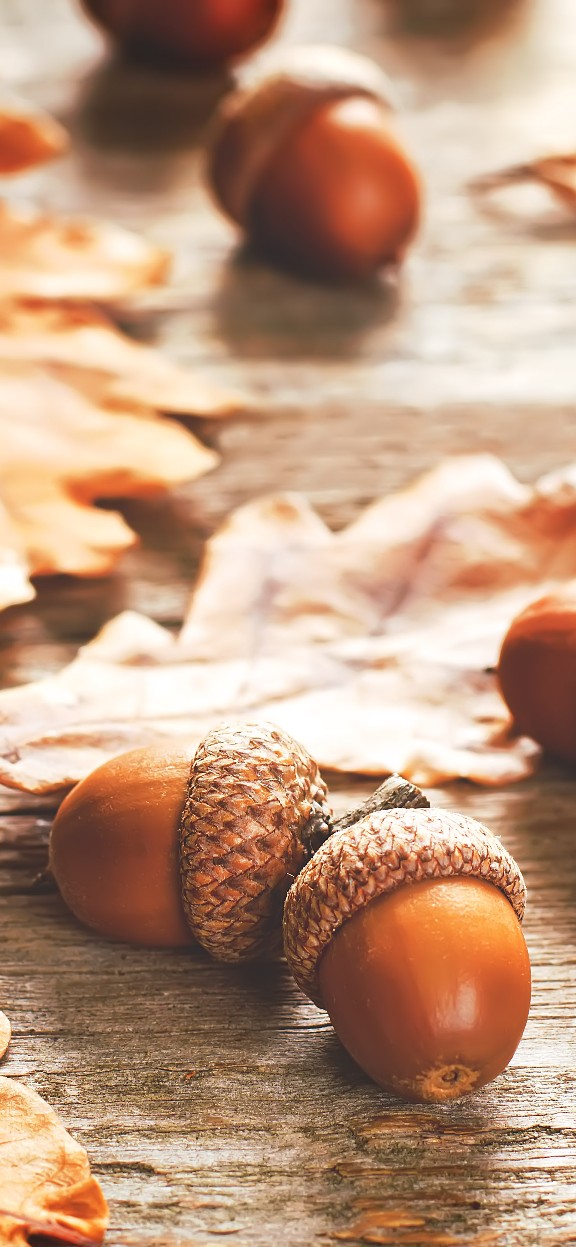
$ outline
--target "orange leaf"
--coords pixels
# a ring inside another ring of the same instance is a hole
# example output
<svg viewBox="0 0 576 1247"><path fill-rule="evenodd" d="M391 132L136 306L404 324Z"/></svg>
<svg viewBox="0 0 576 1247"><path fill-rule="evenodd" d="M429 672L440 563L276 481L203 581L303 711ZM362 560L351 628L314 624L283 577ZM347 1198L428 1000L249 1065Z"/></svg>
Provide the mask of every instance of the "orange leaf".
<svg viewBox="0 0 576 1247"><path fill-rule="evenodd" d="M64 128L42 111L20 100L6 95L3 90L0 100L0 176L16 174L61 154L68 147L68 136Z"/></svg>
<svg viewBox="0 0 576 1247"><path fill-rule="evenodd" d="M76 1243L79 1247L102 1243L108 1219L107 1205L98 1182L91 1176L88 1158L84 1150L68 1133L53 1110L34 1092L8 1078L0 1077L0 1241L8 1247L27 1247L32 1236L42 1235L44 1241Z"/></svg>
<svg viewBox="0 0 576 1247"><path fill-rule="evenodd" d="M61 219L6 202L0 202L0 289L3 299L24 297L56 299L65 298L107 301L122 297L146 286L157 284L165 278L169 263L167 255L157 247L135 234L118 226L91 219Z"/></svg>
<svg viewBox="0 0 576 1247"><path fill-rule="evenodd" d="M237 395L214 384L206 382L196 373L176 364L157 350L149 348L127 337L100 311L90 305L60 301L16 300L0 302L0 360L17 360L56 369L59 378L73 384L91 398L110 405L135 404L184 415L226 417L238 411L239 399Z"/></svg>
<svg viewBox="0 0 576 1247"><path fill-rule="evenodd" d="M266 717L303 741L323 767L375 775L397 771L427 786L460 776L490 785L522 779L535 768L540 751L533 742L510 735L508 714L498 692L493 671L502 638L514 614L547 589L576 577L576 465L544 478L531 487L518 483L499 460L487 455L449 459L396 495L376 501L343 531L332 533L299 494L259 499L237 510L210 541L184 626L178 638L139 614L126 613L111 621L65 670L38 683L0 693L3 740L0 781L38 793L68 786L108 757L141 744L181 735L193 745L222 718Z"/></svg>
<svg viewBox="0 0 576 1247"><path fill-rule="evenodd" d="M0 607L34 596L28 576L56 571L92 575L108 572L121 552L134 543L135 537L120 515L93 508L92 499L120 495L141 495L197 476L213 466L217 457L184 428L142 408L115 409L90 398L48 368L0 360L0 432L2 455L0 462Z"/></svg>
<svg viewBox="0 0 576 1247"><path fill-rule="evenodd" d="M33 597L30 575L56 571L89 575L105 573L136 538L120 517L88 505L98 497L143 494L192 479L214 466L218 456L177 423L160 420L152 406L184 414L225 416L238 408L236 396L204 381L157 352L128 339L101 313L87 305L27 300L0 303L0 429L3 451L0 463L0 609Z"/></svg>

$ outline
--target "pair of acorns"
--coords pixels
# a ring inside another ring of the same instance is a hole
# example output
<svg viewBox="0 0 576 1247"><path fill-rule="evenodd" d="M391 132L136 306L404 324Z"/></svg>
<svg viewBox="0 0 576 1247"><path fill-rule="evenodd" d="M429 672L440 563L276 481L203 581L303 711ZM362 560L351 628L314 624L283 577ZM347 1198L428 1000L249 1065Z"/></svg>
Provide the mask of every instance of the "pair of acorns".
<svg viewBox="0 0 576 1247"><path fill-rule="evenodd" d="M523 1034L530 1003L530 963L520 924L525 908L525 886L517 865L492 833L470 817L431 808L421 790L397 776L387 780L365 804L334 823L319 768L304 748L278 728L266 723L223 725L209 733L191 758L186 748L145 748L110 760L77 785L61 804L50 835L50 867L65 901L79 919L103 935L149 945L178 947L197 943L217 958L234 963L266 955L280 943L283 913L284 951L297 983L318 1006L327 1010L340 1040L361 1067L381 1086L407 1099L444 1102L484 1085L505 1069Z"/></svg>

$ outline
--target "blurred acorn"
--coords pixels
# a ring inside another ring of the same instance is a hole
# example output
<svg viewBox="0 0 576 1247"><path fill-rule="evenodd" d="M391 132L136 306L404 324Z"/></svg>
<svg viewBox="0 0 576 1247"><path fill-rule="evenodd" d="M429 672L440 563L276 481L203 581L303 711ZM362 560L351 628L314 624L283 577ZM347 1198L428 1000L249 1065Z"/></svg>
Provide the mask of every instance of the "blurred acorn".
<svg viewBox="0 0 576 1247"><path fill-rule="evenodd" d="M339 48L311 47L291 49L270 73L225 99L219 111L209 155L209 179L220 206L243 230L253 245L280 265L313 276L334 279L365 278L386 265L399 263L416 231L420 213L421 188L418 175L396 132L388 80L372 61Z"/></svg>
<svg viewBox="0 0 576 1247"><path fill-rule="evenodd" d="M488 24L518 7L522 0L385 0L397 25L425 33L439 33L444 34L457 33L480 24Z"/></svg>
<svg viewBox="0 0 576 1247"><path fill-rule="evenodd" d="M238 59L266 40L271 33L284 7L284 0L80 0L85 10L126 52L148 59L164 60L182 67L201 71L215 69Z"/></svg>
<svg viewBox="0 0 576 1247"><path fill-rule="evenodd" d="M513 620L503 641L498 666L498 676L502 694L511 712L517 731L534 739L548 752L568 762L576 763L576 582L571 582L551 595L539 598Z"/></svg>

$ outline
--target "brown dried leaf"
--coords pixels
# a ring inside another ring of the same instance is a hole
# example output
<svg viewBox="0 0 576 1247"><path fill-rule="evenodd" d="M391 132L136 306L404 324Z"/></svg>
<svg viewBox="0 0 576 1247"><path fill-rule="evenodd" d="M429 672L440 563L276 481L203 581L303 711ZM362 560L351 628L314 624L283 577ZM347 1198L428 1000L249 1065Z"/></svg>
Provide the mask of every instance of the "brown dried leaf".
<svg viewBox="0 0 576 1247"><path fill-rule="evenodd" d="M176 364L158 351L144 346L126 336L101 312L92 306L61 301L14 300L0 303L0 367L2 359L25 361L33 365L56 367L58 378L70 381L92 399L109 404L135 404L184 415L226 417L239 410L238 395L205 381L197 374Z"/></svg>
<svg viewBox="0 0 576 1247"><path fill-rule="evenodd" d="M63 153L68 145L68 135L62 126L44 112L8 94L3 89L0 99L0 176L16 174L42 163Z"/></svg>
<svg viewBox="0 0 576 1247"><path fill-rule="evenodd" d="M5 1053L11 1040L11 1026L9 1020L3 1012L0 1012L0 1059Z"/></svg>
<svg viewBox="0 0 576 1247"><path fill-rule="evenodd" d="M180 734L194 743L221 718L269 717L299 738L325 768L370 774L398 771L427 786L461 776L487 784L508 783L532 772L540 751L530 740L513 738L492 670L504 632L515 613L541 592L576 576L576 464L529 487L519 484L498 460L486 455L448 460L400 493L373 503L344 531L333 534L299 495L272 496L238 509L210 542L185 624L178 639L144 617L128 612L114 619L58 676L0 694L4 744L0 781L38 793L68 786L109 756L138 745Z"/></svg>
<svg viewBox="0 0 576 1247"><path fill-rule="evenodd" d="M533 183L542 186L572 212L576 212L576 152L540 158L530 162L508 167L479 177L472 184L472 189L482 194L500 190L509 186Z"/></svg>
<svg viewBox="0 0 576 1247"><path fill-rule="evenodd" d="M136 539L120 517L86 505L99 497L143 494L190 479L213 467L218 457L178 424L159 420L151 406L182 414L228 416L238 408L237 396L209 384L157 352L128 339L98 309L73 303L22 300L0 303L0 431L4 451L0 463L0 608L34 597L29 575L55 571L92 575L107 572L119 554Z"/></svg>
<svg viewBox="0 0 576 1247"><path fill-rule="evenodd" d="M151 351L132 343L98 315L82 310L79 324L74 306L32 309L0 308L0 608L34 597L29 576L59 570L82 575L102 575L136 538L120 516L92 507L94 499L122 495L145 495L196 476L212 468L218 457L181 426L140 405L148 376L151 393L167 394L167 406L206 410L211 399L206 386ZM200 402L192 404L197 389Z"/></svg>
<svg viewBox="0 0 576 1247"><path fill-rule="evenodd" d="M108 1208L98 1182L92 1177L86 1152L68 1133L54 1111L34 1092L8 1078L0 1077L0 1241L8 1247L27 1247L33 1237L41 1235L43 1242L65 1242L87 1247L101 1243L108 1223Z"/></svg>
<svg viewBox="0 0 576 1247"><path fill-rule="evenodd" d="M155 285L166 277L170 259L161 249L135 234L118 226L91 219L65 219L39 213L34 209L0 201L0 291L3 299L20 298L60 299L65 298L107 301L121 298L148 285Z"/></svg>
<svg viewBox="0 0 576 1247"><path fill-rule="evenodd" d="M110 569L119 555L135 541L134 535L119 515L94 508L91 504L94 499L122 495L141 495L197 476L213 466L217 457L185 429L143 408L107 407L97 394L91 399L88 385L75 387L69 379L41 363L11 362L0 356L0 437L3 451L0 460L0 608L34 596L29 575L59 571L87 575L102 574Z"/></svg>

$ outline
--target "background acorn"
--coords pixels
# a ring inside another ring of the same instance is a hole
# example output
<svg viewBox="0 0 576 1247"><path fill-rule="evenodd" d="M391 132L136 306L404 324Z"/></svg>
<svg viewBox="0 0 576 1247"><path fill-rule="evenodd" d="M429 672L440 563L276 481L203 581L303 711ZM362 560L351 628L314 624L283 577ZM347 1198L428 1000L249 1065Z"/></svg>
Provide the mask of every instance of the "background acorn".
<svg viewBox="0 0 576 1247"><path fill-rule="evenodd" d="M576 583L570 582L553 593L537 599L513 620L503 641L498 663L498 677L502 694L512 714L516 731L533 738L548 752L572 764L576 761Z"/></svg>
<svg viewBox="0 0 576 1247"><path fill-rule="evenodd" d="M289 49L271 72L226 97L218 112L208 156L208 177L218 203L257 248L280 265L325 279L354 279L367 277L386 265L400 263L418 225L421 196L419 178L396 133L388 81L376 63L340 48L309 47Z"/></svg>
<svg viewBox="0 0 576 1247"><path fill-rule="evenodd" d="M264 41L271 33L284 6L284 0L81 0L87 13L129 53L154 60L163 59L183 68L204 71L214 69L236 60Z"/></svg>

